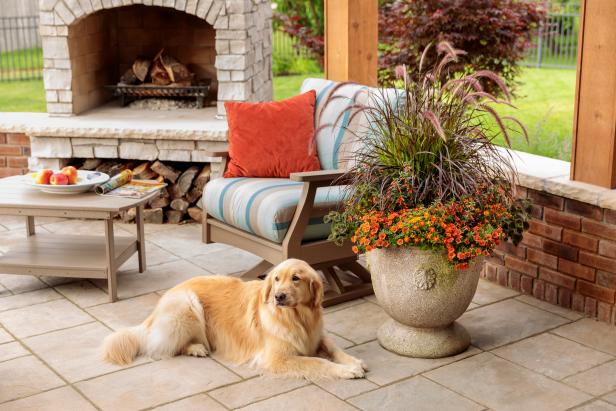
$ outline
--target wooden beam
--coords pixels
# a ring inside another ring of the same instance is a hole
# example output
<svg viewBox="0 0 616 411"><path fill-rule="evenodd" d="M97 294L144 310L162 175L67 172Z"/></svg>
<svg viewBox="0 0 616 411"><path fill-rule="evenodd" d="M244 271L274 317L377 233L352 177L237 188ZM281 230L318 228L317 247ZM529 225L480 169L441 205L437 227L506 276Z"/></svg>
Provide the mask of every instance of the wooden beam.
<svg viewBox="0 0 616 411"><path fill-rule="evenodd" d="M352 81L371 86L377 86L377 71L378 57L377 53L378 41L378 0L325 0L325 72L326 78L338 81Z"/></svg>
<svg viewBox="0 0 616 411"><path fill-rule="evenodd" d="M589 183L609 188L616 188L616 54L613 49L616 42L616 0L583 0L581 5L578 50L578 66L574 118L574 137L573 142L571 176L573 180Z"/></svg>

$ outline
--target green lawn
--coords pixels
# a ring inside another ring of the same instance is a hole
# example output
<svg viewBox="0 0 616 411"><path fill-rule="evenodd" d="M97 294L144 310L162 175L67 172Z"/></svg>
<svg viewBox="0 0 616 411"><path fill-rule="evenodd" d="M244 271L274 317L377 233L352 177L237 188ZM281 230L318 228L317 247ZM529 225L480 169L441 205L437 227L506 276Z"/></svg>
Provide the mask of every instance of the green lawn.
<svg viewBox="0 0 616 411"><path fill-rule="evenodd" d="M575 84L575 71L554 69L525 69L519 79L521 84L517 91L518 97L514 103L519 109L498 109L503 114L514 114L527 126L531 140L528 145L520 135L514 136L512 144L514 149L566 160L570 160ZM0 111L45 111L45 103L42 81L0 82ZM278 100L292 96L298 93L303 80L307 77L322 77L322 73L305 75L274 77L274 99Z"/></svg>
<svg viewBox="0 0 616 411"><path fill-rule="evenodd" d="M42 80L32 80L28 81L20 81L0 82L0 112L8 112L25 111L42 112L46 111L45 94Z"/></svg>
<svg viewBox="0 0 616 411"><path fill-rule="evenodd" d="M518 109L502 108L497 110L502 114L515 116L524 123L529 133L529 144L519 134L513 138L512 145L514 149L565 160L570 160L571 150L576 70L552 69L525 69L519 77L520 85L517 91L517 99L513 102Z"/></svg>

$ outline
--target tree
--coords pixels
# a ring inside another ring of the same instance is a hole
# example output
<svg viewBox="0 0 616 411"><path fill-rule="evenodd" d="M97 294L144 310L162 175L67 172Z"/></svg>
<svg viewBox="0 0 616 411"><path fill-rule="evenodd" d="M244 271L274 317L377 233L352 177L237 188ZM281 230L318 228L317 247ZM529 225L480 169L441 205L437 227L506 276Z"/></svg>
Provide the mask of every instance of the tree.
<svg viewBox="0 0 616 411"><path fill-rule="evenodd" d="M324 51L324 13L323 0L276 0L276 12L274 16L274 25L298 40L299 45L307 48L312 51L321 64L323 59Z"/></svg>
<svg viewBox="0 0 616 411"><path fill-rule="evenodd" d="M527 48L531 45L530 40L546 12L545 4L541 2L512 0L396 0L381 7L379 24L380 42L379 78L381 82L387 84L395 79L394 69L398 64L417 68L423 50L430 44L446 41L465 52L446 75L453 76L468 72L471 69L479 70L483 69L492 71L503 77L509 86L514 85L514 79L519 70L518 64L522 59ZM429 67L437 61L437 53L429 53L423 67ZM490 91L495 91L495 85L485 84ZM419 73L410 73L415 79L419 78Z"/></svg>

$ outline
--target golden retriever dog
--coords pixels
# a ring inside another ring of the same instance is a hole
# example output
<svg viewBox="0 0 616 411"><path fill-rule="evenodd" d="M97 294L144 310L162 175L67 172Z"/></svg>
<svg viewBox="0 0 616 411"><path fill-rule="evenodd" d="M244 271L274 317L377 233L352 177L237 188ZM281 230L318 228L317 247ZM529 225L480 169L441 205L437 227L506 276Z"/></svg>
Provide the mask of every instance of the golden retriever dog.
<svg viewBox="0 0 616 411"><path fill-rule="evenodd" d="M302 260L289 259L274 267L264 281L258 280L245 282L237 278L221 276L196 277L182 283L166 292L161 298L152 314L140 325L118 331L106 338L103 344L103 354L106 361L121 365L130 364L139 354L158 359L182 354L203 357L212 352L236 364L248 363L268 372L311 379L330 378L363 378L367 367L362 361L343 352L324 334L322 316L323 285L319 274Z"/></svg>

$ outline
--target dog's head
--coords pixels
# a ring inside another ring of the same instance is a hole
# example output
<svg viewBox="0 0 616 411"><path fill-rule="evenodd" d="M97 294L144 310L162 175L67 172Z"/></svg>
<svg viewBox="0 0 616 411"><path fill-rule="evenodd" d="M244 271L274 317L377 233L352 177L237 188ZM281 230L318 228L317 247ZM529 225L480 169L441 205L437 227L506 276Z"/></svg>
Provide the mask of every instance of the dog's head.
<svg viewBox="0 0 616 411"><path fill-rule="evenodd" d="M312 267L302 260L294 259L288 259L272 269L265 280L263 292L263 302L275 304L278 307L287 307L291 308L301 305L309 306L315 308L321 305L323 298L323 287L321 277Z"/></svg>

